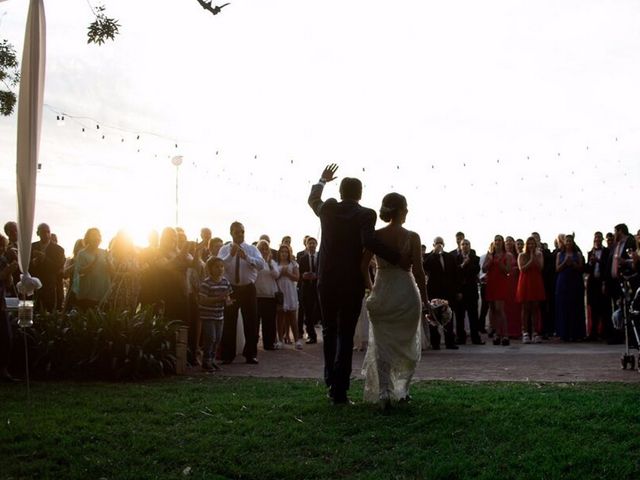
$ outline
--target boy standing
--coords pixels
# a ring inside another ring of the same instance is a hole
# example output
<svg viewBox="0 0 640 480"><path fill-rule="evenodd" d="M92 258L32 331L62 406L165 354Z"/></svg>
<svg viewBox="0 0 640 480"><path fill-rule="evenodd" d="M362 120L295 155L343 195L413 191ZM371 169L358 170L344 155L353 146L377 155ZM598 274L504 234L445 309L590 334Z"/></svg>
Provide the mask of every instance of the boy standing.
<svg viewBox="0 0 640 480"><path fill-rule="evenodd" d="M222 337L225 304L231 303L230 296L232 292L232 288L228 280L224 278L224 264L221 258L215 257L210 257L206 264L207 277L201 282L199 294L199 311L204 339L204 347L203 370L207 371L220 370L219 366L215 363L215 353L221 341Z"/></svg>

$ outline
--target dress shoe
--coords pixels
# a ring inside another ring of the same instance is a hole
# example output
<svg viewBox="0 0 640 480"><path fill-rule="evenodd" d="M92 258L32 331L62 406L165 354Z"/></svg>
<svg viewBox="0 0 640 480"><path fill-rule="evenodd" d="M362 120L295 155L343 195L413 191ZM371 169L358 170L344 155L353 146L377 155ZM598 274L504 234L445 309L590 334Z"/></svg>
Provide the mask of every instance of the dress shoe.
<svg viewBox="0 0 640 480"><path fill-rule="evenodd" d="M456 344L459 345L465 345L466 343L466 338L457 338L455 341Z"/></svg>
<svg viewBox="0 0 640 480"><path fill-rule="evenodd" d="M439 350L441 349L440 345L432 345L432 349L435 350Z"/></svg>
<svg viewBox="0 0 640 480"><path fill-rule="evenodd" d="M222 360L221 363L223 365L228 365L232 363L232 360Z"/></svg>
<svg viewBox="0 0 640 480"><path fill-rule="evenodd" d="M332 403L335 405L354 405L354 402L349 399L346 395L342 395L332 398Z"/></svg>
<svg viewBox="0 0 640 480"><path fill-rule="evenodd" d="M475 345L484 345L485 343L486 342L479 338L475 339L472 339L472 344Z"/></svg>
<svg viewBox="0 0 640 480"><path fill-rule="evenodd" d="M449 344L445 346L446 349L453 350L457 350L459 349L458 345L454 344Z"/></svg>
<svg viewBox="0 0 640 480"><path fill-rule="evenodd" d="M317 343L317 339L309 339L304 343L309 344L315 344Z"/></svg>
<svg viewBox="0 0 640 480"><path fill-rule="evenodd" d="M246 361L247 364L257 365L259 363L257 359L255 358L247 358Z"/></svg>

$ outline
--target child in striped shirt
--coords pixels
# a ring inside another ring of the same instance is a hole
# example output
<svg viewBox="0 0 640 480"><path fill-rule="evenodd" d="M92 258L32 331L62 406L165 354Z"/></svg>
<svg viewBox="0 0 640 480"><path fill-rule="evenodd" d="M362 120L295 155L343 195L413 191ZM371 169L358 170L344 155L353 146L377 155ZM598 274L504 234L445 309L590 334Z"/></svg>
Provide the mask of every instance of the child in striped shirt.
<svg viewBox="0 0 640 480"><path fill-rule="evenodd" d="M206 264L206 268L208 275L200 284L199 297L199 311L204 339L203 369L206 371L221 370L215 362L215 353L221 341L222 337L225 305L231 303L230 296L232 292L232 288L228 280L224 278L224 264L221 258L215 257L210 257Z"/></svg>

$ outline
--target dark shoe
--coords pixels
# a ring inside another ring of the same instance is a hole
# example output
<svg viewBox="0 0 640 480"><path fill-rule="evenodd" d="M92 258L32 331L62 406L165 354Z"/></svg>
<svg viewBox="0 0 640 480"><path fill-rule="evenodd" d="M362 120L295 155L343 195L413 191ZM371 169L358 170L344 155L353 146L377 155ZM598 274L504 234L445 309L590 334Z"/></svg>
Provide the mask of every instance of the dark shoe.
<svg viewBox="0 0 640 480"><path fill-rule="evenodd" d="M379 406L382 412L386 413L390 412L392 406L390 398L387 398L379 400Z"/></svg>
<svg viewBox="0 0 640 480"><path fill-rule="evenodd" d="M247 358L246 361L247 364L257 365L259 363L257 359L255 358Z"/></svg>
<svg viewBox="0 0 640 480"><path fill-rule="evenodd" d="M432 349L435 350L439 350L441 349L440 345L432 345Z"/></svg>
<svg viewBox="0 0 640 480"><path fill-rule="evenodd" d="M466 343L466 338L457 338L455 342L458 345L465 345Z"/></svg>
<svg viewBox="0 0 640 480"><path fill-rule="evenodd" d="M4 376L0 376L0 383L16 383L20 381L19 379L15 378L10 375L2 375Z"/></svg>
<svg viewBox="0 0 640 480"><path fill-rule="evenodd" d="M504 346L509 346L510 344L510 339L507 337L503 337L501 341L501 345Z"/></svg>
<svg viewBox="0 0 640 480"><path fill-rule="evenodd" d="M315 344L317 343L317 339L309 339L304 343L309 344Z"/></svg>
<svg viewBox="0 0 640 480"><path fill-rule="evenodd" d="M224 359L226 360L222 360L221 363L223 365L227 365L232 363L232 360Z"/></svg>
<svg viewBox="0 0 640 480"><path fill-rule="evenodd" d="M444 347L447 349L452 350L457 350L459 349L458 345L454 344L448 344Z"/></svg>
<svg viewBox="0 0 640 480"><path fill-rule="evenodd" d="M335 405L354 405L354 401L353 403L346 395L342 395L337 397L332 398L332 403Z"/></svg>
<svg viewBox="0 0 640 480"><path fill-rule="evenodd" d="M213 366L212 365L208 363L204 363L202 366L202 370L206 372L213 372L214 370Z"/></svg>
<svg viewBox="0 0 640 480"><path fill-rule="evenodd" d="M475 345L483 345L486 343L480 338L474 338L476 339L472 339L472 344Z"/></svg>

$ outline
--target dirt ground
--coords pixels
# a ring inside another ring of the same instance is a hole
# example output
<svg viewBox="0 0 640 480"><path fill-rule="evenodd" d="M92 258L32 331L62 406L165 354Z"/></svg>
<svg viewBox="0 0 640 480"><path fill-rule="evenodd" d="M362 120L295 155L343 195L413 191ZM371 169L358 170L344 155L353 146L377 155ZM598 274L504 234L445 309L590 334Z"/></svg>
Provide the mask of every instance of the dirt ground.
<svg viewBox="0 0 640 480"><path fill-rule="evenodd" d="M415 380L493 381L570 383L575 382L640 382L640 372L621 369L620 357L624 351L624 345L607 345L599 343L563 343L556 340L550 340L542 344L523 345L518 341L512 341L509 347L494 346L489 342L485 345L464 345L458 350L432 350L424 350L415 375ZM303 350L296 350L289 344L283 350L269 351L259 350L259 365L246 365L242 356L237 356L234 363L222 366L222 371L213 375L323 379L323 356L321 334L318 343L313 345L304 345ZM360 379L364 353L355 351L353 357L353 377ZM190 369L188 374L199 374L201 369ZM638 352L633 350L636 357Z"/></svg>

